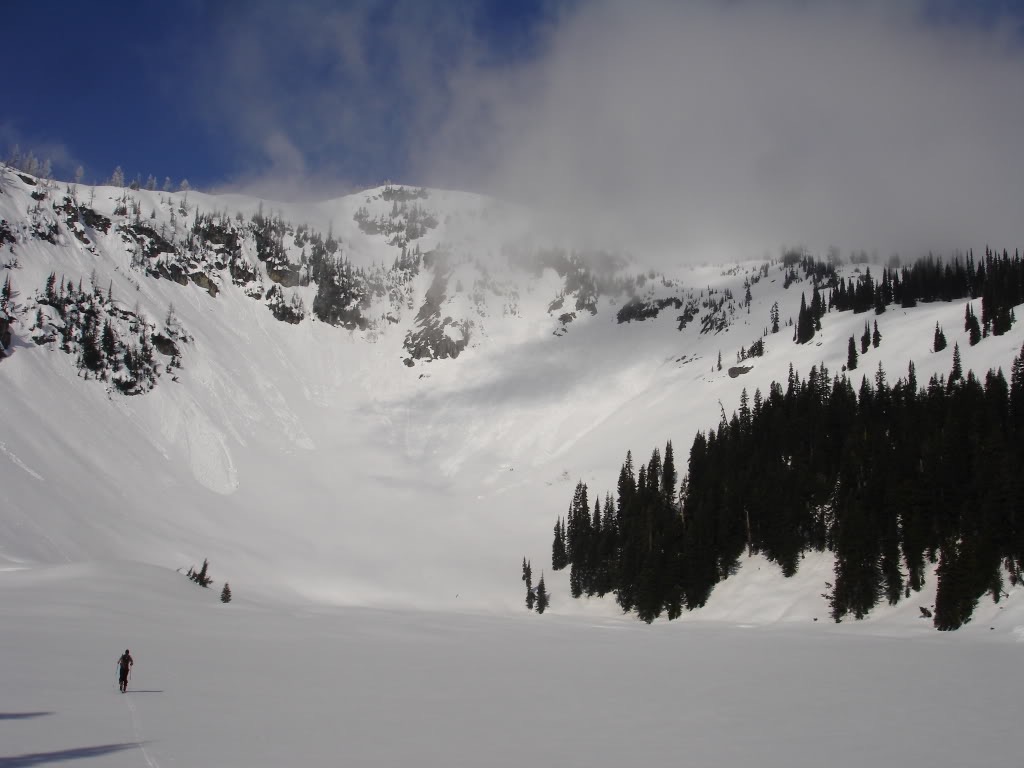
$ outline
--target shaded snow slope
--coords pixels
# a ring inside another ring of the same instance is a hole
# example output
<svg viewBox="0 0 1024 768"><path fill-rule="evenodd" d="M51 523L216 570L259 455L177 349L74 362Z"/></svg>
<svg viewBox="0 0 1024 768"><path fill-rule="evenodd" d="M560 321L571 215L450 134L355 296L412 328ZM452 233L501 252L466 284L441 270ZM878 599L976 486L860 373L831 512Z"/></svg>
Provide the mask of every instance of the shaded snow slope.
<svg viewBox="0 0 1024 768"><path fill-rule="evenodd" d="M537 575L548 561L553 520L565 512L579 478L601 495L612 487L627 448L643 458L672 438L681 465L694 435L737 407L741 391L785 379L790 362L803 374L822 361L834 373L845 363L847 338L877 318L883 344L861 357L860 371L871 377L880 361L895 379L913 358L919 380L950 369L954 342L959 340L965 368L1007 367L1024 340L1024 325L968 348L963 327L964 301L891 310L878 317L832 312L812 344L796 346L789 326L766 338L766 352L744 376L728 376L738 351L760 337L776 300L784 322L795 317L806 282L785 289L778 264L753 286L751 307L735 306L727 329L701 334L702 315L679 331L676 309L666 309L655 319L618 324L616 314L628 297L602 295L590 309L573 310L572 288L553 269L519 267L509 254L535 256L551 245L530 232L525 214L475 195L431 191L424 201L439 221L417 244L460 256L448 281L443 311L473 322L471 342L457 358L408 364L404 343L437 273L426 266L412 281L395 317L362 330L333 327L308 316L297 324L281 322L222 270L216 297L198 284L151 278L138 269L134 246L116 235L88 230L91 250L61 224L52 244L21 228L0 254L26 312L14 329L14 345L0 365L0 488L0 567L127 559L183 570L208 558L215 582L230 581L239 595L298 598L333 604L521 612L519 562L528 556ZM51 272L111 291L115 303L160 323L170 307L192 340L182 346L180 370L161 375L152 391L128 398L77 373L74 356L31 340L32 300ZM809 558L795 582L756 576L775 567L761 562L717 588L703 615L735 621L809 621L827 616L820 593L831 566L822 558ZM230 214L277 210L295 223L332 228L345 254L356 264L392 264L401 248L360 229L352 218L362 206L383 217L393 205L374 190L304 208L189 192L188 207ZM670 275L650 275L636 291L653 298L728 289L738 298L760 263L680 267ZM29 197L33 190L5 170L0 218L23 225L50 212L64 185L40 202ZM570 601L562 576L548 574L553 613L616 615L613 601ZM184 196L142 191L131 193L165 226ZM80 188L76 196L112 220L121 190ZM917 602L911 601L886 621L915 628ZM937 355L929 349L936 321L944 326L950 347ZM315 285L285 288L311 305ZM254 263L265 288L273 285L264 264Z"/></svg>

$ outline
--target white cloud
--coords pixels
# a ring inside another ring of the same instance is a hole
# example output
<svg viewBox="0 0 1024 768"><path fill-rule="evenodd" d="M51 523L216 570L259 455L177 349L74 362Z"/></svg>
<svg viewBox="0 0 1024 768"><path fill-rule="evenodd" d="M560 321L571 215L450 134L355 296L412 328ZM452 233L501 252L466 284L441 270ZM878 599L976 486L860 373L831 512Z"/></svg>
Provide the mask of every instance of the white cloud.
<svg viewBox="0 0 1024 768"><path fill-rule="evenodd" d="M1018 243L1024 160L1018 132L1024 120L1024 54L997 28L941 26L915 5L772 2L620 3L612 1L583 4L556 24L542 56L511 71L462 70L452 81L456 102L426 165L437 175L488 188L501 195L532 201L572 229L685 258L757 256L784 243L916 252L932 249Z"/></svg>
<svg viewBox="0 0 1024 768"><path fill-rule="evenodd" d="M496 65L474 30L473 11L442 4L397 1L386 5L309 3L282 13L276 3L254 3L222 19L224 45L202 63L207 84L201 95L216 127L236 136L246 184L292 196L379 182L398 171L402 181L471 189L536 204L559 227L610 246L695 260L763 255L785 244L901 252L1018 244L1024 165L1019 136L1024 119L1024 46L1014 25L944 22L934 3L804 2L799 0L555 3L538 24L536 54Z"/></svg>

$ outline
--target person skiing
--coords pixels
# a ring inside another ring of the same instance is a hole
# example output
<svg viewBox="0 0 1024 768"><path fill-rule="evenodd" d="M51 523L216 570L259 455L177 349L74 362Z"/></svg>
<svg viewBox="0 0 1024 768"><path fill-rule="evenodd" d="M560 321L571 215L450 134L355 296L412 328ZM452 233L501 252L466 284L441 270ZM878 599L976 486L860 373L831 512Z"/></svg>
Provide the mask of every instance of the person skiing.
<svg viewBox="0 0 1024 768"><path fill-rule="evenodd" d="M119 677L119 686L122 693L126 692L130 670L134 662L129 650L127 648L122 656L120 656L117 662Z"/></svg>

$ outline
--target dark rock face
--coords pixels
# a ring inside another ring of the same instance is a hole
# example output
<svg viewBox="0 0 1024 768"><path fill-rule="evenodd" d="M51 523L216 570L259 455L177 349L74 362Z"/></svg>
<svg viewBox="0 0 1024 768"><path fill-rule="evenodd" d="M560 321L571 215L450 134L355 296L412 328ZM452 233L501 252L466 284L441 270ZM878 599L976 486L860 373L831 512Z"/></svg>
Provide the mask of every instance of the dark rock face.
<svg viewBox="0 0 1024 768"><path fill-rule="evenodd" d="M553 335L558 336L563 336L567 333L569 324L578 317L574 311L561 314L558 318L558 322L559 324L553 332Z"/></svg>
<svg viewBox="0 0 1024 768"><path fill-rule="evenodd" d="M293 301L285 301L284 293L280 285L274 284L266 293L267 304L276 320L298 325L305 316L305 311L302 302L293 297Z"/></svg>
<svg viewBox="0 0 1024 768"><path fill-rule="evenodd" d="M141 246L143 255L147 258L153 258L162 253L171 254L177 254L175 247L157 232L153 229L143 224L136 224L122 228L125 233Z"/></svg>
<svg viewBox="0 0 1024 768"><path fill-rule="evenodd" d="M412 366L414 360L455 359L469 344L469 333L468 324L464 322L461 326L449 317L442 319L432 317L420 324L420 328L407 334L403 345L409 353L409 358L406 358L405 365ZM462 338L452 338L446 329L450 327L456 329L454 333Z"/></svg>
<svg viewBox="0 0 1024 768"><path fill-rule="evenodd" d="M197 271L190 274L189 277L194 283L208 292L211 297L215 298L219 292L219 286L206 272Z"/></svg>
<svg viewBox="0 0 1024 768"><path fill-rule="evenodd" d="M620 324L624 322L641 321L657 317L661 311L669 306L673 306L677 310L682 308L683 304L682 300L674 297L644 302L637 299L633 299L622 307L617 314L617 322Z"/></svg>
<svg viewBox="0 0 1024 768"><path fill-rule="evenodd" d="M241 286L258 280L258 273L255 267L240 255L237 255L232 257L228 265L229 272L234 283Z"/></svg>
<svg viewBox="0 0 1024 768"><path fill-rule="evenodd" d="M407 366L413 365L413 360L454 359L465 349L469 342L469 324L466 320L459 323L448 316L441 317L441 308L445 300L447 287L450 275L442 269L437 272L416 317L417 330L408 332L403 345L410 355L404 360Z"/></svg>
<svg viewBox="0 0 1024 768"><path fill-rule="evenodd" d="M728 368L728 373L731 378L736 378L741 375L743 375L753 370L753 366L736 366Z"/></svg>
<svg viewBox="0 0 1024 768"><path fill-rule="evenodd" d="M184 286L188 285L189 279L188 275L182 267L178 264L173 262L167 263L161 262L154 268L149 270L150 274L168 279L180 285Z"/></svg>
<svg viewBox="0 0 1024 768"><path fill-rule="evenodd" d="M194 233L216 250L224 250L231 254L237 253L240 248L239 233L232 227L208 220L204 220L201 225L193 229Z"/></svg>
<svg viewBox="0 0 1024 768"><path fill-rule="evenodd" d="M269 261L267 264L267 275L270 280L285 287L294 287L300 284L300 270L295 266L287 262L271 264Z"/></svg>
<svg viewBox="0 0 1024 768"><path fill-rule="evenodd" d="M112 223L110 219L97 213L92 209L85 206L79 206L79 214L84 224L89 227L105 234L108 233Z"/></svg>
<svg viewBox="0 0 1024 768"><path fill-rule="evenodd" d="M106 234L111 223L109 219L100 216L90 209L83 206L76 207L75 203L71 197L65 196L62 201L53 203L54 211L63 215L63 220L69 231L84 245L91 246L91 242L86 233L83 222L87 223L91 221L98 226L92 227Z"/></svg>
<svg viewBox="0 0 1024 768"><path fill-rule="evenodd" d="M5 357L4 351L9 348L12 342L11 320L1 312L0 314L0 357Z"/></svg>
<svg viewBox="0 0 1024 768"><path fill-rule="evenodd" d="M173 340L161 333L151 335L151 341L155 349L162 354L169 357L175 357L180 355L180 351Z"/></svg>
<svg viewBox="0 0 1024 768"><path fill-rule="evenodd" d="M699 314L699 307L696 301L692 299L687 303L682 315L677 316L678 326L678 330L684 330L689 323Z"/></svg>

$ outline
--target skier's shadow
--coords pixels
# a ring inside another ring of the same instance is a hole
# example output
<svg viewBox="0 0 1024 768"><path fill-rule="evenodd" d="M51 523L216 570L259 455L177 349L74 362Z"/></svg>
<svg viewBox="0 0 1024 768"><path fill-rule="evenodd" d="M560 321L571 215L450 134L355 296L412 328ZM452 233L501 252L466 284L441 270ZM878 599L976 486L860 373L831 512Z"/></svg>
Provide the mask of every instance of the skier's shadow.
<svg viewBox="0 0 1024 768"><path fill-rule="evenodd" d="M161 693L165 692L161 689L159 690L151 689L130 689L124 692L128 694L139 693Z"/></svg>
<svg viewBox="0 0 1024 768"><path fill-rule="evenodd" d="M54 763L62 763L72 760L92 758L135 748L141 746L141 742L129 742L68 749L49 752L30 753L6 757L0 756L0 768L29 768Z"/></svg>
<svg viewBox="0 0 1024 768"><path fill-rule="evenodd" d="M0 721L5 720L20 720L52 715L55 713L48 711L35 711L31 712L0 712Z"/></svg>

